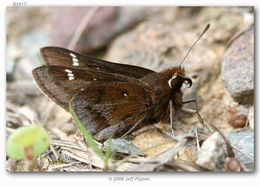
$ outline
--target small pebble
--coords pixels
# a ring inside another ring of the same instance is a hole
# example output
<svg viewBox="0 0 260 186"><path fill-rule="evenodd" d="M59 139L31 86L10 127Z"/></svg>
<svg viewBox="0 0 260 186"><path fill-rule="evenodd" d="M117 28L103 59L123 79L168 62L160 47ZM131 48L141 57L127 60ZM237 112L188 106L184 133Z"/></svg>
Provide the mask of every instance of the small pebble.
<svg viewBox="0 0 260 186"><path fill-rule="evenodd" d="M215 133L208 137L208 139L202 144L201 148L198 152L198 158L196 162L198 165L206 169L211 170L219 170L223 168L225 159L225 151L224 144L222 138L219 134L215 132Z"/></svg>
<svg viewBox="0 0 260 186"><path fill-rule="evenodd" d="M248 115L248 109L242 106L237 106L239 107L228 107L227 112L227 118L228 122L232 127L237 128L241 128L245 127L247 121Z"/></svg>

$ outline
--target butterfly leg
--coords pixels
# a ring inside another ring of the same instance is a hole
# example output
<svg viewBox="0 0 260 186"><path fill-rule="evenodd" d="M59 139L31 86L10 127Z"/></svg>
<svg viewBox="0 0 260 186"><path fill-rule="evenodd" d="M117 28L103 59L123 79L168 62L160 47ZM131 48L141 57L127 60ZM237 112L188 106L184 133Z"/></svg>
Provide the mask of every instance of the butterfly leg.
<svg viewBox="0 0 260 186"><path fill-rule="evenodd" d="M173 104L171 99L170 101L170 122L172 133L173 138L175 138L176 137L174 133L173 120Z"/></svg>
<svg viewBox="0 0 260 186"><path fill-rule="evenodd" d="M199 120L202 125L210 131L210 129L209 129L204 121L198 111L198 107L197 100L195 99L187 99L189 100L185 100L181 103L184 104L191 103L195 103L195 105L196 109L194 110L195 109L181 108L177 109L181 111L183 112L190 113L198 114L197 115Z"/></svg>

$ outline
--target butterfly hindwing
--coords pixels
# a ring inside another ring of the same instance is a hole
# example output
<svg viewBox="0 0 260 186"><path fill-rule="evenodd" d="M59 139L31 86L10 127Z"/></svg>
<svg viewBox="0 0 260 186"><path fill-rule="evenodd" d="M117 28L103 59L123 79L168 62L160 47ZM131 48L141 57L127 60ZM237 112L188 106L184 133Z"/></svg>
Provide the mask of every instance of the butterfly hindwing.
<svg viewBox="0 0 260 186"><path fill-rule="evenodd" d="M110 83L96 84L92 85L91 88L81 91L76 95L73 98L71 102L73 108L76 114L86 128L91 134L95 136L97 140L103 140L112 135L116 136L120 136L130 129L133 125L141 120L145 120L147 111L150 109L149 104L149 98L146 93L145 89L139 86L125 82L108 82Z"/></svg>

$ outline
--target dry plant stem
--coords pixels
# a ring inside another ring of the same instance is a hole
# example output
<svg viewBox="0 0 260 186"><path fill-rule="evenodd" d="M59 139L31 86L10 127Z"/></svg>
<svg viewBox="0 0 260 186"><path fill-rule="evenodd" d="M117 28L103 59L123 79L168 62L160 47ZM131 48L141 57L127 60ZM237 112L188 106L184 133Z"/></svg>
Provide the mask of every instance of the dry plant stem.
<svg viewBox="0 0 260 186"><path fill-rule="evenodd" d="M180 163L181 162L171 161L173 162L168 162L164 165L174 168L172 169L180 169L184 171L193 172L198 172L199 170L200 169L194 166L188 165L186 165L186 164L182 162Z"/></svg>
<svg viewBox="0 0 260 186"><path fill-rule="evenodd" d="M160 131L158 132L160 132L175 140L176 140L176 137L173 137L172 133L166 131L162 128L156 125L153 125L156 127L154 128Z"/></svg>
<svg viewBox="0 0 260 186"><path fill-rule="evenodd" d="M234 147L232 147L233 149L234 150L240 153L248 158L252 161L254 161L254 157L250 156L252 155L247 154L244 152Z"/></svg>
<svg viewBox="0 0 260 186"><path fill-rule="evenodd" d="M132 171L152 171L156 169L158 167L167 163L173 156L177 155L178 152L189 142L195 138L190 138L190 136L186 136L188 137L183 137L174 147L161 154L142 163Z"/></svg>
<svg viewBox="0 0 260 186"><path fill-rule="evenodd" d="M197 151L201 150L200 149L200 147L198 137L198 133L196 128L195 130L196 141L197 147Z"/></svg>
<svg viewBox="0 0 260 186"><path fill-rule="evenodd" d="M244 163L239 160L239 164L242 171L246 172L250 172L250 170L246 167Z"/></svg>
<svg viewBox="0 0 260 186"><path fill-rule="evenodd" d="M57 160L58 160L60 156L59 155L57 152L54 148L52 144L50 144L50 148L54 155L56 159Z"/></svg>
<svg viewBox="0 0 260 186"><path fill-rule="evenodd" d="M191 113L196 113L199 119L199 120L203 126L205 126L210 132L211 130L206 126L209 125L212 129L213 127L213 130L218 132L220 134L224 141L227 147L228 156L230 157L234 157L234 153L232 147L224 135L218 128L213 125L214 124L208 123L206 124L204 120L202 118L198 111L198 107L196 99L192 99L184 101L183 100L183 104L194 102L196 107L196 110L188 109L183 109L185 108L178 109L181 111Z"/></svg>
<svg viewBox="0 0 260 186"><path fill-rule="evenodd" d="M73 165L80 163L81 162L71 162L73 163L66 164L56 165L51 168L52 170L59 169L72 166Z"/></svg>
<svg viewBox="0 0 260 186"><path fill-rule="evenodd" d="M141 150L138 152L134 154L130 155L123 159L117 162L112 168L113 171L114 169L114 171L122 164L130 160L131 158L138 157L139 154L151 149L153 149L162 145L169 144L167 143L172 143L172 141L168 141L170 142L165 142L151 147ZM151 162L151 160L144 159L140 162L149 162L147 161ZM138 160L137 162L139 162Z"/></svg>
<svg viewBox="0 0 260 186"><path fill-rule="evenodd" d="M76 45L84 30L85 28L86 30L88 23L89 25L89 22L93 17L99 9L101 7L92 7L87 13L82 20L80 24L72 38L69 44L68 48L72 50L74 50Z"/></svg>

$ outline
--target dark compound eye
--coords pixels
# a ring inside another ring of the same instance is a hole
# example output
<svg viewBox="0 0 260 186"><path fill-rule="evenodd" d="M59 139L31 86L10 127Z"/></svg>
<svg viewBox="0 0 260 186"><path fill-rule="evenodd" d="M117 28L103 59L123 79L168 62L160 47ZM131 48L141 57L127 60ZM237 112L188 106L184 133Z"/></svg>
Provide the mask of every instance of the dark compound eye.
<svg viewBox="0 0 260 186"><path fill-rule="evenodd" d="M191 83L187 80L186 79L183 83L188 86L190 87L191 85Z"/></svg>
<svg viewBox="0 0 260 186"><path fill-rule="evenodd" d="M192 85L192 80L189 78L185 78L182 85L181 89L183 90L191 87Z"/></svg>

